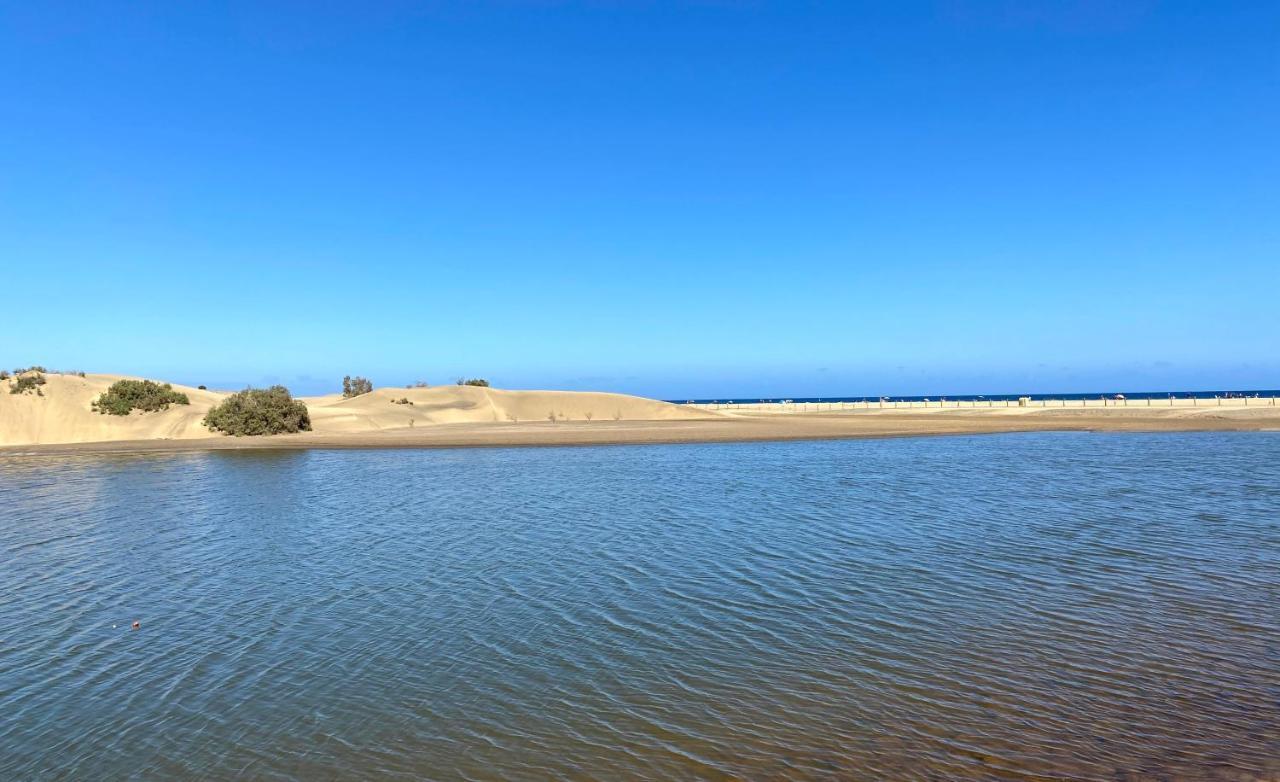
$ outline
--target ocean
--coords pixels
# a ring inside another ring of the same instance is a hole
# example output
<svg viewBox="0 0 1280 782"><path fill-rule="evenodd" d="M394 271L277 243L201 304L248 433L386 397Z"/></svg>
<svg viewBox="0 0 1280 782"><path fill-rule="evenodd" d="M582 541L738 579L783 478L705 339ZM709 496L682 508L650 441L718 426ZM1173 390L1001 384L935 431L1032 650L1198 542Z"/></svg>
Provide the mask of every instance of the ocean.
<svg viewBox="0 0 1280 782"><path fill-rule="evenodd" d="M1266 399L1280 396L1280 390L1271 389L1265 390L1252 389L1241 391L1237 390L1153 391L1117 391L1074 393L1041 393L1023 392L1008 394L939 394L927 396L883 396L784 397L767 398L747 397L729 397L713 399L664 400L674 403L699 404L722 404L727 403L748 404L780 402L784 400L797 403L864 402L891 401L912 402L937 401L941 400L970 402L977 401L1016 402L1019 398L1028 396L1036 400L1110 400L1119 395L1129 400L1201 399L1258 397Z"/></svg>

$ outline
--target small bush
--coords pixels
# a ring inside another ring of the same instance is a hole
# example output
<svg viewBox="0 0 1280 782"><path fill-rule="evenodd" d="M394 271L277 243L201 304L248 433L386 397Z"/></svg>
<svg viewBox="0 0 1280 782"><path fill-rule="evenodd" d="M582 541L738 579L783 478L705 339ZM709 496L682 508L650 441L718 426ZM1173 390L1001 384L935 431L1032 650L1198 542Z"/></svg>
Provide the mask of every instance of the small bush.
<svg viewBox="0 0 1280 782"><path fill-rule="evenodd" d="M92 408L99 413L121 416L127 416L135 409L147 412L166 410L172 404L189 405L189 399L185 393L174 391L169 383L159 384L149 380L120 380L113 384L92 403Z"/></svg>
<svg viewBox="0 0 1280 782"><path fill-rule="evenodd" d="M12 375L17 376L27 373L40 373L42 374L50 372L45 367L38 365L34 365L24 368L15 368Z"/></svg>
<svg viewBox="0 0 1280 782"><path fill-rule="evenodd" d="M481 378L473 378L469 379L465 378L458 378L456 385L463 386L490 387L490 384L488 380Z"/></svg>
<svg viewBox="0 0 1280 782"><path fill-rule="evenodd" d="M198 385L198 390L207 390L207 386L203 385Z"/></svg>
<svg viewBox="0 0 1280 782"><path fill-rule="evenodd" d="M430 386L426 381L418 380L411 384L407 384L406 387L407 389L416 388L426 388Z"/></svg>
<svg viewBox="0 0 1280 782"><path fill-rule="evenodd" d="M390 401L394 404L403 405L408 405L412 406L414 403L405 397L400 399L394 399Z"/></svg>
<svg viewBox="0 0 1280 782"><path fill-rule="evenodd" d="M28 370L16 371L10 389L10 394L24 394L33 390L38 396L43 396L43 392L40 387L46 384L46 378L39 370Z"/></svg>
<svg viewBox="0 0 1280 782"><path fill-rule="evenodd" d="M0 370L0 380L6 380L10 378L10 373L6 370Z"/></svg>
<svg viewBox="0 0 1280 782"><path fill-rule="evenodd" d="M357 376L356 377L346 376L343 379L343 395L346 399L371 392L373 389L372 382L365 378Z"/></svg>
<svg viewBox="0 0 1280 782"><path fill-rule="evenodd" d="M293 399L287 388L278 385L267 389L247 389L232 395L209 411L204 420L205 425L213 430L236 436L292 433L312 430L306 403Z"/></svg>

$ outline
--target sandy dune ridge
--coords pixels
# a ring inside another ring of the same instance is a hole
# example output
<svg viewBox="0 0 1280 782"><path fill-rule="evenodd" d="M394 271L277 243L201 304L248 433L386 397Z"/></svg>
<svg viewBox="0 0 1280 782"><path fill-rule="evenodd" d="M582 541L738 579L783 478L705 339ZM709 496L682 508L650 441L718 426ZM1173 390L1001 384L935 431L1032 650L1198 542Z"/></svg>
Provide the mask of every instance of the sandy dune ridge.
<svg viewBox="0 0 1280 782"><path fill-rule="evenodd" d="M470 386L438 386L423 388L381 388L353 398L343 398L340 394L299 398L308 405L315 436L358 434L393 429L411 429L443 424L486 423L557 422L651 421L705 419L717 415L650 399L611 393L548 391L512 391ZM174 389L187 394L191 404L171 406L168 410L144 413L136 411L127 416L104 415L92 410L91 403L116 380L137 378L103 374L76 375L47 374L42 397L33 393L9 394L11 381L0 382L0 446L224 438L201 424L206 412L232 392L204 390L174 384ZM244 441L269 438L225 438ZM407 400L413 404L398 404L394 400Z"/></svg>
<svg viewBox="0 0 1280 782"><path fill-rule="evenodd" d="M191 405L121 417L97 414L90 403L121 375L49 375L42 396L8 394L9 383L0 382L0 449L10 452L153 451L259 448L394 448L697 443L942 435L1048 431L1280 431L1280 406L1226 407L995 408L961 409L844 410L820 412L709 411L626 395L593 392L513 391L464 386L443 386L410 389L384 388L348 400L340 395L301 398L309 407L314 432L260 437L230 437L211 432L200 423L207 410L230 393L174 386L189 395Z"/></svg>

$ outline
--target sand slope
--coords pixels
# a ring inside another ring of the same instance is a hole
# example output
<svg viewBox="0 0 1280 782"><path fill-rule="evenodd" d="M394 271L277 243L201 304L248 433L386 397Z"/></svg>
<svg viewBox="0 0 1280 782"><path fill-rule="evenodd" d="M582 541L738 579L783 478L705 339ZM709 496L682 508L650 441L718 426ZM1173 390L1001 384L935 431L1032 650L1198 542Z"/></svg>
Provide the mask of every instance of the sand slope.
<svg viewBox="0 0 1280 782"><path fill-rule="evenodd" d="M513 391L467 386L438 386L418 389L384 388L347 400L338 395L303 398L310 411L314 430L319 433L360 432L433 424L548 422L554 417L556 421L671 420L719 417L665 402L618 394L589 392L537 391ZM413 404L395 404L404 398Z"/></svg>
<svg viewBox="0 0 1280 782"><path fill-rule="evenodd" d="M463 386L439 386L419 389L381 389L348 400L339 395L305 398L316 434L359 433L438 424L548 422L553 414L559 422L707 419L718 415L648 399L609 393L545 391L513 391ZM0 381L0 446L222 437L206 429L201 422L207 410L229 394L174 385L175 389L188 394L190 405L175 405L164 411L117 416L95 413L90 403L122 376L101 374L80 376L47 374L42 396L9 393L11 381ZM407 399L414 404L394 404L397 399Z"/></svg>
<svg viewBox="0 0 1280 782"><path fill-rule="evenodd" d="M187 406L175 405L166 411L126 416L103 415L92 410L90 404L117 379L141 379L114 375L89 375L85 376L47 374L42 397L31 393L10 394L11 381L0 381L0 445L15 445L49 443L97 442L120 440L177 439L209 436L209 432L200 422L209 408L222 398L222 394L181 386L173 388L187 394L191 403Z"/></svg>

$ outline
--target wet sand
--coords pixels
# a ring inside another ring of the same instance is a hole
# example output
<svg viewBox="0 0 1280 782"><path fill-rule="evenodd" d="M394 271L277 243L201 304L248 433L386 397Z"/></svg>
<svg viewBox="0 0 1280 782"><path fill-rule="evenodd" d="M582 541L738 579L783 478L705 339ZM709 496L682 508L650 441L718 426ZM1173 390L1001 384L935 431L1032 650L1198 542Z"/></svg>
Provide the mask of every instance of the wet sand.
<svg viewBox="0 0 1280 782"><path fill-rule="evenodd" d="M0 449L0 454L130 453L252 449L424 448L563 446L741 442L955 435L1050 431L1140 432L1231 431L1280 431L1280 408L1191 415L1148 409L1076 410L1048 410L1010 414L1000 411L884 411L781 415L736 415L702 419L645 421L590 421L442 424L358 432L315 432L264 437L126 440L107 442L11 446Z"/></svg>

